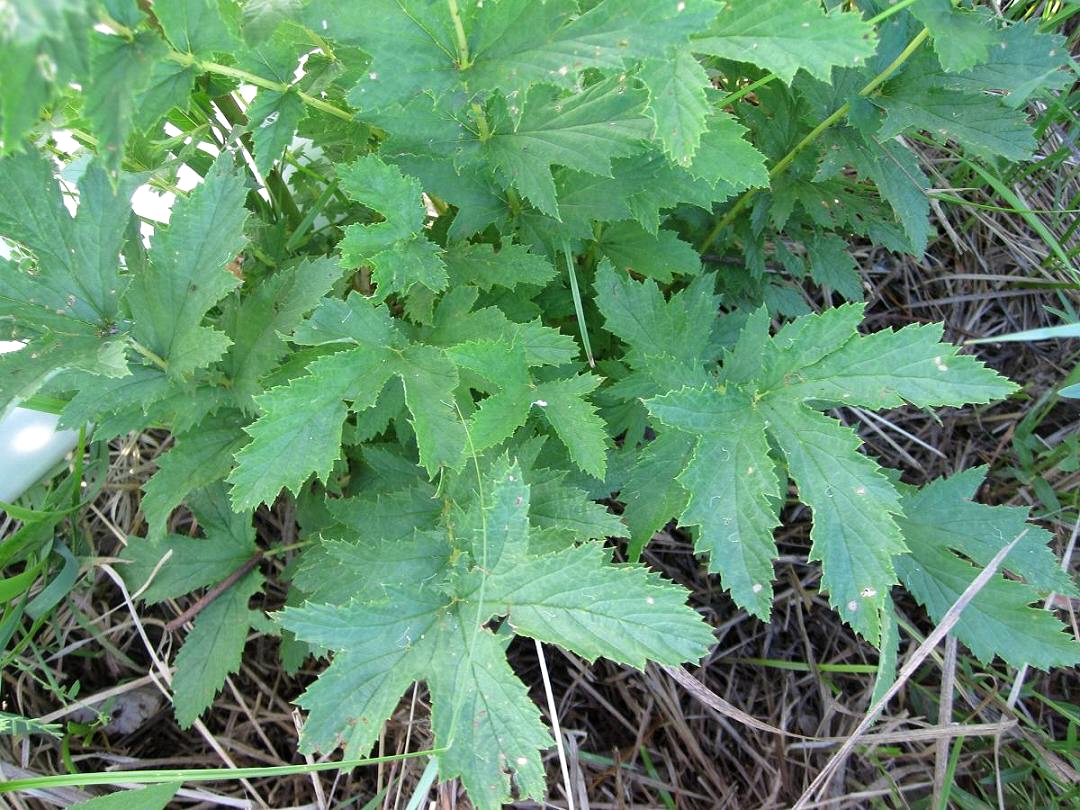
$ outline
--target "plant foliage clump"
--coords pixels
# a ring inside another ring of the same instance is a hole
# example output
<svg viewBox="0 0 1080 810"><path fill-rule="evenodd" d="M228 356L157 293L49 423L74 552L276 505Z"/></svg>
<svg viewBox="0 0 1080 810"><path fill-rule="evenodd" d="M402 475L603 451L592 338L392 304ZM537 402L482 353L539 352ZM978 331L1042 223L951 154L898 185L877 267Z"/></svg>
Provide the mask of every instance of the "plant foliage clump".
<svg viewBox="0 0 1080 810"><path fill-rule="evenodd" d="M935 323L863 333L863 287L848 245L855 238L918 256L932 238L927 177L911 144L920 138L983 160L1028 160L1036 144L1024 104L1068 83L1060 37L946 1L820 3L816 0L367 0L363 3L203 0L14 2L0 33L0 324L25 348L0 358L0 408L45 395L63 401L63 425L94 425L96 439L165 426L176 440L143 490L146 536L128 539L126 574L147 603L178 597L241 573L197 618L175 660L174 705L181 726L193 724L239 662L249 629L280 635L284 665L296 668L310 653L332 662L298 701L308 712L301 748L366 756L402 695L415 681L428 685L440 778L459 778L479 808L546 792L540 752L552 744L537 707L505 657L516 634L638 667L698 660L713 636L684 591L638 561L651 535L676 519L738 607L768 621L773 600L774 533L791 484L813 516L810 556L821 563L821 591L852 630L887 653L897 643L891 591L902 585L938 619L1003 545L1026 531L1001 575L976 597L954 630L979 658L1046 667L1076 663L1078 652L1051 613L1032 606L1050 591L1077 594L1024 510L974 503L984 472L970 469L916 490L876 464L837 408L959 407L1007 398L1017 387L947 341ZM253 510L292 498L302 531L299 549L258 547ZM288 604L270 622L248 604L264 585L260 559L292 553ZM131 201L144 185L177 195L168 223L141 221ZM182 504L196 516L202 537L171 535L169 517ZM833 306L811 313L797 288L820 286ZM60 131L82 147L58 166ZM603 543L627 537L625 563ZM184 171L199 181L188 193L176 187Z"/></svg>

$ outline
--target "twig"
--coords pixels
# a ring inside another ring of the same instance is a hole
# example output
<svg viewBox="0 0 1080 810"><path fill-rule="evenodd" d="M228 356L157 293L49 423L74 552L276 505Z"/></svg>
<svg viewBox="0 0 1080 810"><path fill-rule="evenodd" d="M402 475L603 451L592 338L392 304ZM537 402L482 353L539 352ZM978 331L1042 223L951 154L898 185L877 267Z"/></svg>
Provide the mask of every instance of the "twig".
<svg viewBox="0 0 1080 810"><path fill-rule="evenodd" d="M206 608L226 590L249 572L264 559L264 553L259 551L209 590L187 609L164 626L166 631L175 631L194 618Z"/></svg>

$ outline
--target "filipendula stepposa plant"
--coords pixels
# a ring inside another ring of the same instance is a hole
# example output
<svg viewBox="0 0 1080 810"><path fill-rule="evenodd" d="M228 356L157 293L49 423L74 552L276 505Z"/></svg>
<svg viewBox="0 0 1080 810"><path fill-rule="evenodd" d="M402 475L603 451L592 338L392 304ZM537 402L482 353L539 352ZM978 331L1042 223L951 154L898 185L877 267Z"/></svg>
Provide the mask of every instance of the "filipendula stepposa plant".
<svg viewBox="0 0 1080 810"><path fill-rule="evenodd" d="M97 441L150 427L168 427L175 441L142 491L145 536L128 538L126 576L147 604L230 583L196 618L175 659L173 700L180 725L194 723L239 662L249 630L279 634L286 668L314 653L331 663L297 702L308 711L300 748L364 757L404 692L417 680L429 688L439 777L459 778L480 808L546 792L540 753L553 742L505 651L516 634L638 667L699 660L712 636L682 590L637 561L650 536L675 519L737 605L767 622L773 598L774 533L791 484L813 515L810 558L821 562L821 589L844 621L887 656L897 640L890 593L901 585L939 619L1001 546L1027 531L1005 566L964 612L954 632L980 658L1046 667L1075 663L1078 652L1052 614L1032 606L1050 591L1077 593L1025 511L972 501L986 471L969 469L916 490L879 468L834 408L957 407L1007 398L1017 387L946 342L938 324L862 333L863 291L848 245L854 238L919 256L932 238L927 178L910 143L919 138L983 161L1026 161L1036 147L1025 104L1068 83L1061 37L947 0L828 2L813 0L291 0L15 1L0 26L0 236L0 324L25 347L0 359L0 404L59 400L65 426L93 425ZM297 544L267 549L257 543L252 511L291 498L302 532ZM270 621L249 603L263 588L265 556L290 554L288 605ZM130 200L145 184L177 195L170 221L146 231ZM202 537L169 534L169 516L183 504L197 518ZM811 313L795 285L818 284L836 306ZM627 562L615 563L605 538L627 538ZM189 193L176 188L180 166L199 181ZM82 147L58 151L58 130Z"/></svg>

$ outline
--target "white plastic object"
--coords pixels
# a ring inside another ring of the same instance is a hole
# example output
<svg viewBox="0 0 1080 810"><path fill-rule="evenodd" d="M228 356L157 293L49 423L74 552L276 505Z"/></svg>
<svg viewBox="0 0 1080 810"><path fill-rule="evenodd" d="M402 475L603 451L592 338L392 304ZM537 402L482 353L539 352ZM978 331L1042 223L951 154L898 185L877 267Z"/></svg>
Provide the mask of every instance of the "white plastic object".
<svg viewBox="0 0 1080 810"><path fill-rule="evenodd" d="M78 441L78 430L57 430L58 416L30 409L15 407L0 422L0 501L12 503L74 449Z"/></svg>

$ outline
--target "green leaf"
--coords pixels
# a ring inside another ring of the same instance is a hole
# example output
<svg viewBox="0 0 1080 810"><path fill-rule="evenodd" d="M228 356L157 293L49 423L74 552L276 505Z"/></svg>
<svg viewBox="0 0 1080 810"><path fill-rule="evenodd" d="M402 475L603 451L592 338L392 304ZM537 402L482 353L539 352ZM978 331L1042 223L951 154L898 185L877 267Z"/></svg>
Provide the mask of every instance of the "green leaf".
<svg viewBox="0 0 1080 810"><path fill-rule="evenodd" d="M993 96L962 91L940 86L929 80L925 71L909 71L893 82L888 83L882 93L871 99L888 114L877 136L882 142L910 128L930 131L935 137L953 140L980 156L989 157L997 156L1020 161L1030 158L1035 148L1034 134L1022 111L1010 109Z"/></svg>
<svg viewBox="0 0 1080 810"><path fill-rule="evenodd" d="M646 402L652 414L664 424L699 435L690 459L678 480L690 497L680 517L681 524L702 527L695 548L700 553L709 553L709 570L720 574L722 584L739 604L766 621L772 611L772 560L777 554L771 531L778 525L777 508L782 493L766 437L766 423L749 397L737 389L721 395L714 390L684 389Z"/></svg>
<svg viewBox="0 0 1080 810"><path fill-rule="evenodd" d="M433 531L413 531L412 527L399 537L381 537L383 533L377 524L370 532L366 526L355 527L350 534L351 540L326 540L317 548L304 554L303 563L295 578L295 584L307 594L310 600L317 603L346 604L359 594L366 599L374 599L384 594L388 586L402 586L429 580L443 572L449 560L449 550L444 536ZM420 514L421 522L433 525L438 513L438 502L428 498L428 504L434 505L436 512ZM393 503L399 500L392 495L386 501ZM402 522L412 515L405 515L397 519Z"/></svg>
<svg viewBox="0 0 1080 810"><path fill-rule="evenodd" d="M830 602L859 633L876 644L880 637L880 608L896 580L892 559L907 550L895 520L901 511L900 498L876 463L857 452L861 443L856 434L848 428L801 405L793 407L787 402L775 405L768 403L763 410L771 433L783 451L801 498L813 511L811 559L822 561L822 587L828 591Z"/></svg>
<svg viewBox="0 0 1080 810"><path fill-rule="evenodd" d="M121 790L71 805L74 810L164 810L182 785L178 782L152 785L136 789Z"/></svg>
<svg viewBox="0 0 1080 810"><path fill-rule="evenodd" d="M164 57L165 49L159 36L150 32L139 32L130 42L122 37L95 32L91 39L91 69L93 76L86 89L85 113L99 139L99 152L111 174L115 176L119 169L126 139L134 117L136 99L149 82L152 65Z"/></svg>
<svg viewBox="0 0 1080 810"><path fill-rule="evenodd" d="M308 604L299 608L287 607L278 617L281 625L301 639L338 651L330 667L304 693L297 702L309 711L301 739L301 751L330 751L343 742L345 757L356 758L367 754L378 738L382 724L390 716L405 690L424 673L424 665L434 653L434 630L447 605L447 598L430 590L388 589L385 597L367 604L356 602L342 607Z"/></svg>
<svg viewBox="0 0 1080 810"><path fill-rule="evenodd" d="M530 85L537 83L573 85L579 73L588 68L622 70L637 58L666 56L671 48L685 44L690 36L713 18L721 7L710 0L690 0L681 4L659 3L636 0L603 0L578 16L573 3L564 0L540 4L526 0L492 4L491 10L476 14L476 33L471 44L476 51L465 79L470 89L478 91L500 91L512 99L525 94Z"/></svg>
<svg viewBox="0 0 1080 810"><path fill-rule="evenodd" d="M385 164L375 155L368 155L338 170L343 190L354 200L381 213L385 219L377 224L349 226L340 245L343 265L350 267L363 263L372 266L372 278L382 299L395 292L405 293L417 282L435 292L446 288L447 276L438 246L428 240L422 233L425 217L420 184L416 179L404 176L396 166Z"/></svg>
<svg viewBox="0 0 1080 810"><path fill-rule="evenodd" d="M635 222L626 221L606 225L600 233L597 246L602 255L611 261L617 270L636 273L664 283L671 282L675 275L697 275L701 268L700 258L693 246L679 239L674 232L662 229L655 235L648 232Z"/></svg>
<svg viewBox="0 0 1080 810"><path fill-rule="evenodd" d="M357 411L373 406L380 391L393 373L382 354L359 348L321 358L308 365L308 374L255 398L262 415L245 430L253 440L236 454L237 465L227 479L233 486L231 498L235 509L248 509L275 498L283 487L297 495L305 481L313 474L325 481L341 452L342 425L347 414L345 399L351 399Z"/></svg>
<svg viewBox="0 0 1080 810"><path fill-rule="evenodd" d="M671 301L666 301L655 282L647 279L642 283L635 282L627 274L616 271L609 260L601 260L595 280L597 306L604 317L606 329L620 338L632 348L627 358L631 365L652 371L662 378L667 372L662 363L670 364L671 357L678 361L678 373L702 364L708 359L712 329L701 327L714 321L719 302L712 292L714 281L710 275L698 278L685 290L672 296Z"/></svg>
<svg viewBox="0 0 1080 810"><path fill-rule="evenodd" d="M126 298L134 319L134 336L167 362L170 377L183 376L218 359L230 343L223 333L201 324L208 311L241 282L225 266L237 257L245 242L243 230L247 214L244 205L247 189L231 165L231 156L225 153L214 164L203 183L174 207L169 227L156 233L149 253L150 266L133 278Z"/></svg>
<svg viewBox="0 0 1080 810"><path fill-rule="evenodd" d="M306 259L265 279L242 299L228 302L221 323L233 343L223 361L224 372L232 382L231 390L242 408L252 408L251 398L262 392L261 378L274 369L280 359L288 354L288 346L281 336L293 332L305 314L316 307L341 274L340 266L330 258L324 257L313 260Z"/></svg>
<svg viewBox="0 0 1080 810"><path fill-rule="evenodd" d="M855 337L819 361L794 369L783 396L883 409L910 403L920 407L957 406L968 403L982 403L1004 398L1016 391L1016 386L970 355L960 355L956 346L942 342L942 324L912 324L897 331L887 330Z"/></svg>
<svg viewBox="0 0 1080 810"><path fill-rule="evenodd" d="M498 604L518 633L555 643L592 661L601 656L642 669L648 659L674 665L703 656L712 642L712 632L685 603L686 592L663 582L638 566L609 566L609 554L599 544L588 543L528 561L514 563L489 578L485 598Z"/></svg>
<svg viewBox="0 0 1080 810"><path fill-rule="evenodd" d="M193 67L167 60L153 62L146 84L136 95L134 107L134 122L136 127L143 130L150 129L174 108L187 109L197 72Z"/></svg>
<svg viewBox="0 0 1080 810"><path fill-rule="evenodd" d="M87 4L78 0L57 0L47 3L29 1L5 5L5 23L0 34L0 80L5 90L0 96L0 155L16 150L38 119L43 107L53 101L60 90L76 78L85 76L88 66L88 35L91 25Z"/></svg>
<svg viewBox="0 0 1080 810"><path fill-rule="evenodd" d="M153 539L161 536L165 531L167 521L172 511L192 492L224 478L232 468L234 455L245 442L245 437L235 413L211 418L201 423L191 432L175 435L173 448L157 459L158 470L143 486L143 495L140 505L147 522L147 537Z"/></svg>
<svg viewBox="0 0 1080 810"><path fill-rule="evenodd" d="M703 36L693 39L692 46L694 51L743 62L750 62L775 73L785 82L790 84L797 70L803 69L824 81L829 81L833 66L858 66L875 53L876 33L857 13L836 11L826 14L817 0L728 0L726 6Z"/></svg>
<svg viewBox="0 0 1080 810"><path fill-rule="evenodd" d="M707 73L689 50L679 50L670 58L649 60L643 66L639 76L650 92L649 111L655 123L655 133L672 159L682 165L690 165L697 150L702 134L707 128L706 120L710 111L706 96L706 88L711 87Z"/></svg>
<svg viewBox="0 0 1080 810"><path fill-rule="evenodd" d="M290 91L283 92L261 89L248 109L249 125L255 148L255 162L257 170L264 176L269 173L286 148L291 143L300 122L306 115L306 108L298 93Z"/></svg>
<svg viewBox="0 0 1080 810"><path fill-rule="evenodd" d="M861 301L863 297L862 279L857 270L856 262L847 250L847 241L836 234L820 234L807 244L811 275L816 283L835 291L848 300Z"/></svg>
<svg viewBox="0 0 1080 810"><path fill-rule="evenodd" d="M889 204L910 240L912 252L918 257L924 253L931 233L929 192L930 182L922 170L914 152L895 139L882 142L856 134L855 130L848 129L833 134L828 154L836 161L852 165L860 176L870 180Z"/></svg>
<svg viewBox="0 0 1080 810"><path fill-rule="evenodd" d="M492 246L487 244L463 244L449 249L444 257L449 277L454 286L472 285L486 291L498 286L512 290L521 285L546 286L556 275L555 269L547 258L531 253L525 246L514 244L505 244L496 252Z"/></svg>
<svg viewBox="0 0 1080 810"><path fill-rule="evenodd" d="M988 58L964 73L947 75L943 80L951 86L969 91L982 90L997 90L1006 92L1003 100L1007 107L1020 108L1033 94L1060 91L1074 81L1065 66L1067 52L1064 37L1057 34L1041 33L1038 21L1027 20L1009 25L997 34L997 40L989 49Z"/></svg>
<svg viewBox="0 0 1080 810"><path fill-rule="evenodd" d="M189 506L205 535L202 539L170 534L160 538L130 538L122 556L129 561L124 570L124 575L134 589L140 589L149 582L140 597L147 602L155 603L184 595L198 588L213 584L249 560L256 550L251 512L237 514L231 511L222 485L215 485L190 495Z"/></svg>
<svg viewBox="0 0 1080 810"><path fill-rule="evenodd" d="M458 384L458 373L453 363L440 349L415 343L401 355L400 363L395 369L405 385L405 400L412 417L410 421L416 434L420 462L432 476L441 467L455 468L461 464L466 444L465 428L458 414L455 402L455 390Z"/></svg>
<svg viewBox="0 0 1080 810"><path fill-rule="evenodd" d="M584 374L573 378L548 381L536 386L534 401L567 449L573 462L583 471L600 480L605 478L608 440L605 425L596 408L585 397L601 383L594 375Z"/></svg>
<svg viewBox="0 0 1080 810"><path fill-rule="evenodd" d="M104 332L118 320L119 298L127 283L120 273L119 255L131 213L129 201L136 184L127 178L114 190L100 164L90 164L79 183L79 208L73 219L63 204L53 164L35 151L0 159L0 235L27 248L36 258L36 272L31 276L8 264L0 276L0 316L11 315L40 332L53 328L65 333L78 328L85 334L93 334L92 326Z"/></svg>
<svg viewBox="0 0 1080 810"><path fill-rule="evenodd" d="M583 539L603 540L609 537L627 537L629 532L616 515L611 513L602 505L590 500L586 492L565 482L566 474L543 471L538 471L531 476L530 521L531 525L530 548L534 553L554 548L561 548Z"/></svg>
<svg viewBox="0 0 1080 810"><path fill-rule="evenodd" d="M652 123L642 114L648 96L623 82L608 80L568 98L561 98L552 87L534 86L524 101L520 120L514 124L505 105L496 106L491 137L479 144L481 156L487 160L525 197L543 213L558 219L559 211L551 165L560 165L597 175L611 176L611 159L633 153L650 133Z"/></svg>
<svg viewBox="0 0 1080 810"><path fill-rule="evenodd" d="M429 680L433 704L432 721L438 746L453 741L448 751L437 754L440 777L445 780L459 777L474 805L482 810L500 810L512 797L540 799L546 794L545 771L538 751L551 747L552 741L526 688L510 667L505 657L505 643L486 629L466 630L460 620L444 620L439 633L439 644L431 654L445 664L433 670Z"/></svg>
<svg viewBox="0 0 1080 810"><path fill-rule="evenodd" d="M693 438L677 430L665 430L643 449L636 464L630 471L619 495L625 506L623 516L630 530L631 542L627 556L633 563L639 559L642 551L653 535L685 509L689 495L677 477L689 462L694 446Z"/></svg>
<svg viewBox="0 0 1080 810"><path fill-rule="evenodd" d="M933 39L934 49L943 68L950 72L958 72L967 70L986 61L995 37L988 16L981 13L954 7L951 0L921 0L912 7L911 12L930 32Z"/></svg>
<svg viewBox="0 0 1080 810"><path fill-rule="evenodd" d="M939 621L979 573L979 568L959 557L957 551L984 566L999 549L1026 530L1027 534L1003 562L1003 567L1030 575L1026 583L995 576L977 593L961 615L952 632L982 661L988 664L998 655L1014 668L1027 664L1041 669L1075 666L1080 659L1080 647L1050 610L1030 606L1041 599L1052 585L1075 595L1075 584L1061 571L1046 544L1049 534L1026 522L1027 509L985 506L969 500L985 471L970 470L949 478L940 478L903 498L904 517L899 521L911 553L897 559L896 566L905 587L925 606L933 621Z"/></svg>
<svg viewBox="0 0 1080 810"><path fill-rule="evenodd" d="M244 645L255 614L248 606L249 599L261 589L263 578L258 572L252 571L220 595L198 615L176 658L176 671L173 677L173 701L176 718L181 728L190 727L213 701L228 675L239 670Z"/></svg>
<svg viewBox="0 0 1080 810"><path fill-rule="evenodd" d="M154 0L154 14L166 36L178 51L199 56L207 56L217 52L231 52L237 47L234 32L239 19L238 7L231 3L226 4L220 0Z"/></svg>

